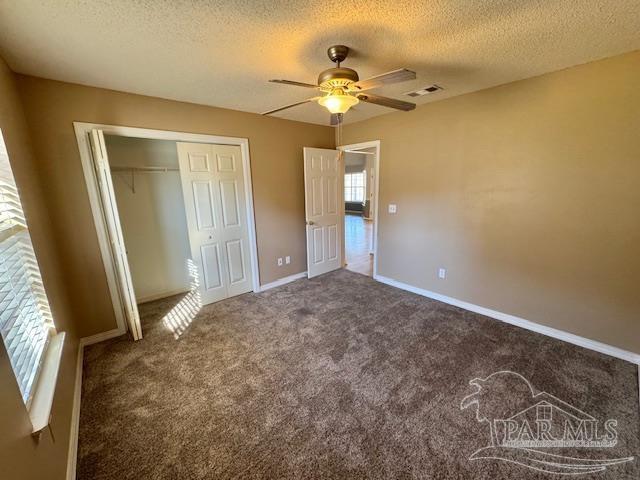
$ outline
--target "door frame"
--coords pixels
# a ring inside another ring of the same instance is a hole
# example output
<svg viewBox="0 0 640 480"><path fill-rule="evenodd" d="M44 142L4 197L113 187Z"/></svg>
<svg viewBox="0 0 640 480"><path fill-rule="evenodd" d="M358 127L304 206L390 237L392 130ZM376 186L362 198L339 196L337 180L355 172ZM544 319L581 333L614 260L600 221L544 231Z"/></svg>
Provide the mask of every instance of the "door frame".
<svg viewBox="0 0 640 480"><path fill-rule="evenodd" d="M378 268L378 241L379 209L380 161L380 140L375 140L360 143L337 146L336 148L341 151L350 150L359 150L367 148L375 148L374 165L374 203L373 201L374 215L373 238L372 252L374 256L373 261L373 274L372 278L376 279ZM343 262L347 262L344 250L345 240L343 227ZM343 177L345 172L345 163L341 161L342 165L342 170ZM344 190L341 194L341 201L344 207ZM344 208L342 210L342 221L344 224Z"/></svg>
<svg viewBox="0 0 640 480"><path fill-rule="evenodd" d="M244 182L252 277L252 287L254 292L260 291L257 249L252 182L250 163L249 142L247 138L231 137L122 126L81 122L73 122L83 171L101 254L116 320L118 333L123 335L127 330L125 321L123 299L120 294L116 278L115 262L110 246L110 240L103 212L104 206L101 201L98 190L98 182L96 176L96 170L89 140L89 135L92 129L102 130L104 134L138 138L184 142L230 145L240 146L244 172Z"/></svg>

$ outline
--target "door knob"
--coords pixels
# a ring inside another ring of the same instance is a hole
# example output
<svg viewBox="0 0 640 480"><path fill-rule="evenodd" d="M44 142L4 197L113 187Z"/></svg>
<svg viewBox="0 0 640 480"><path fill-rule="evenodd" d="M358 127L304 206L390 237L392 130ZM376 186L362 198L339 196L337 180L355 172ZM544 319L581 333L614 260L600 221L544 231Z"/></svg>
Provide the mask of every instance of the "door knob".
<svg viewBox="0 0 640 480"><path fill-rule="evenodd" d="M315 225L315 222L313 221L307 221L307 223L306 221L307 225Z"/></svg>

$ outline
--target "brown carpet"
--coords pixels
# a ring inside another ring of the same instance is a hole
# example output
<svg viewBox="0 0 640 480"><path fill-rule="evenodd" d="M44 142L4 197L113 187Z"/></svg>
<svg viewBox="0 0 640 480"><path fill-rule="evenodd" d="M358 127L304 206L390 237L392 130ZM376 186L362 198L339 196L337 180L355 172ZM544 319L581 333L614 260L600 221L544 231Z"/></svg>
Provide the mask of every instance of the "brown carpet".
<svg viewBox="0 0 640 480"><path fill-rule="evenodd" d="M468 460L475 451L490 444L489 424L477 422L474 406L460 407L475 390L468 382L506 369L526 376L537 392L544 390L600 420L618 419L618 445L612 448L550 450L557 454L596 459L636 456L634 460L578 477L582 479L639 479L640 431L637 366L375 282L369 277L342 270L311 280L302 280L259 294L247 294L204 307L191 323L189 299L174 297L141 306L145 338L136 344L122 338L89 347L85 352L78 463L78 479L402 479L534 479L564 478L515 463L492 459ZM522 393L522 382L494 382L493 401L504 405ZM491 399L486 394L480 403L484 414Z"/></svg>

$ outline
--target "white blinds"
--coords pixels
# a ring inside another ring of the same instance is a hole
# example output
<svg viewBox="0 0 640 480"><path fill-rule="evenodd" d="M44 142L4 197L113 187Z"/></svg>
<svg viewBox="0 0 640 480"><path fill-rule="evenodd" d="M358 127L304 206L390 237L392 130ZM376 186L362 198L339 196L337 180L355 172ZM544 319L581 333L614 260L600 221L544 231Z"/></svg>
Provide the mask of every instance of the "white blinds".
<svg viewBox="0 0 640 480"><path fill-rule="evenodd" d="M3 139L0 132L0 331L25 404L29 405L49 336L54 333L52 317L35 256Z"/></svg>

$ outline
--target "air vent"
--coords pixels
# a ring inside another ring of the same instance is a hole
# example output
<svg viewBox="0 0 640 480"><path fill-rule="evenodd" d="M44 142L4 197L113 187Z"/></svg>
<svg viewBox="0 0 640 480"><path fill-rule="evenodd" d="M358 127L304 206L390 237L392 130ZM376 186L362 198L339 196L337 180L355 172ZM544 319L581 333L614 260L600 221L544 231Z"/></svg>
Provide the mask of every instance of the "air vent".
<svg viewBox="0 0 640 480"><path fill-rule="evenodd" d="M434 85L431 85L415 91L404 93L407 95L413 97L417 97L426 95L434 93L440 90L443 90L443 88L437 85L433 84Z"/></svg>

